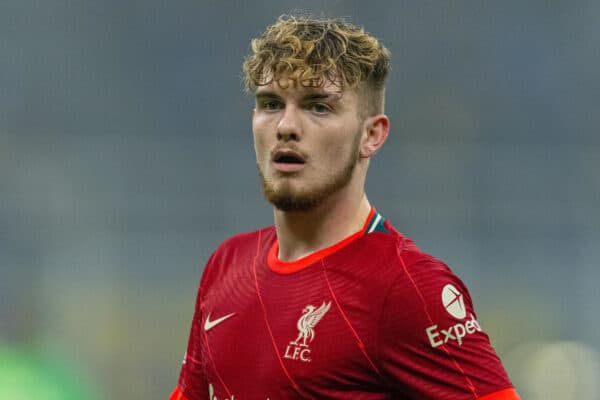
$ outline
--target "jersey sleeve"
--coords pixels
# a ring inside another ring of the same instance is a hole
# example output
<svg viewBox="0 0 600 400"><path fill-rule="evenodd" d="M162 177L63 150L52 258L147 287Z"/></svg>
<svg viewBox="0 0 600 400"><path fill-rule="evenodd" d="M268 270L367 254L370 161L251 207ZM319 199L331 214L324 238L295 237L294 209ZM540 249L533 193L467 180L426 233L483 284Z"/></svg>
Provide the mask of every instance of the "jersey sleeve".
<svg viewBox="0 0 600 400"><path fill-rule="evenodd" d="M416 262L408 264L400 257L398 266L399 272L387 295L380 320L380 360L384 376L394 391L407 397L428 400L438 399L459 400L475 399L496 400L518 400L519 398L510 381L484 330L478 322L469 293L463 282L454 275L446 265L435 259L426 257Z"/></svg>
<svg viewBox="0 0 600 400"><path fill-rule="evenodd" d="M202 314L202 283L201 281L196 298L195 309L189 336L187 348L181 369L177 385L170 396L169 400L208 400L208 385L204 373L204 359L202 353L203 339L204 341L202 326L203 317Z"/></svg>

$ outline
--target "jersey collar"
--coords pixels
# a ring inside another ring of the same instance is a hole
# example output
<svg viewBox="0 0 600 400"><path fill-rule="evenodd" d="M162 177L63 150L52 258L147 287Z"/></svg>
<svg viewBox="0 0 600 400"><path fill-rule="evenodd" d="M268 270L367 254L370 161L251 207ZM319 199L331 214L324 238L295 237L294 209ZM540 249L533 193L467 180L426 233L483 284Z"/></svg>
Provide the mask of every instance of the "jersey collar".
<svg viewBox="0 0 600 400"><path fill-rule="evenodd" d="M299 259L290 262L278 260L278 242L276 238L269 251L267 257L267 264L272 271L282 274L287 274L297 272L334 253L351 243L355 240L364 235L373 231L373 227L378 225L382 220L381 214L380 216L372 205L368 216L362 228L358 231L330 246L312 253Z"/></svg>

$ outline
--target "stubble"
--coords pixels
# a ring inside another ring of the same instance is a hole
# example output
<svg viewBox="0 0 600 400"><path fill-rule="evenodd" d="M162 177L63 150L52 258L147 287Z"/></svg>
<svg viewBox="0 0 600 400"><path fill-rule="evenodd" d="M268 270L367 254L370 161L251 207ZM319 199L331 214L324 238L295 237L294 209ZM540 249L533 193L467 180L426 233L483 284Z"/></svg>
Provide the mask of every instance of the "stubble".
<svg viewBox="0 0 600 400"><path fill-rule="evenodd" d="M258 169L261 182L262 191L266 200L279 210L287 212L304 212L312 210L322 203L329 197L347 186L351 180L355 169L359 159L359 148L361 133L360 130L354 137L352 149L344 166L333 175L329 177L326 181L314 186L307 184L308 188L302 189L295 188L291 181L284 181L277 184L266 178L259 164ZM294 179L294 175L302 173L302 172L290 174L287 179Z"/></svg>

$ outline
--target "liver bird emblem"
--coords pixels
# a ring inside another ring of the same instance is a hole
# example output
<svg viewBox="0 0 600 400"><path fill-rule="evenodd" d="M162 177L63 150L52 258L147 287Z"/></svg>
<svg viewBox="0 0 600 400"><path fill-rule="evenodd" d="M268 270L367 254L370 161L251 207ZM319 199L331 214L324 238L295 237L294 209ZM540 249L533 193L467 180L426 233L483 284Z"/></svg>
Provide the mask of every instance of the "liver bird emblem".
<svg viewBox="0 0 600 400"><path fill-rule="evenodd" d="M299 331L298 337L290 343L299 346L308 347L307 341L312 342L315 335L314 328L317 324L324 316L331 307L331 302L327 303L323 302L319 309L312 305L306 306L303 310L303 314L299 319L297 323L297 327Z"/></svg>

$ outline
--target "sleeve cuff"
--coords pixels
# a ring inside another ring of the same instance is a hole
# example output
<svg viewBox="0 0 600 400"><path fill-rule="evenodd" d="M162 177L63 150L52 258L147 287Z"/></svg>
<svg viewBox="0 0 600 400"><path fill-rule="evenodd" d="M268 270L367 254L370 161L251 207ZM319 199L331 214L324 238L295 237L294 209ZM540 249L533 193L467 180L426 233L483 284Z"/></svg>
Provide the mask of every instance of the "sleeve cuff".
<svg viewBox="0 0 600 400"><path fill-rule="evenodd" d="M169 400L189 400L183 393L180 389L179 386L176 386L169 398Z"/></svg>
<svg viewBox="0 0 600 400"><path fill-rule="evenodd" d="M509 388L507 389L501 390L484 396L482 397L478 397L478 400L521 400L521 399L514 388Z"/></svg>

